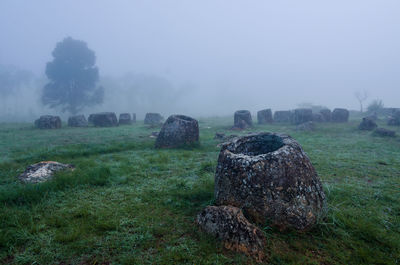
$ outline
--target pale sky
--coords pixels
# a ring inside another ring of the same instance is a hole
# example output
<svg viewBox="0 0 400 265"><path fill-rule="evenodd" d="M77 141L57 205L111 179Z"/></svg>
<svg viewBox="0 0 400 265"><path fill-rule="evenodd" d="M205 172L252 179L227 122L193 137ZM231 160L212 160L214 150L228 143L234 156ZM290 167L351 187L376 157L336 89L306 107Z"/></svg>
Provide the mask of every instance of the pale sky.
<svg viewBox="0 0 400 265"><path fill-rule="evenodd" d="M275 109L293 108L300 102L310 102L335 107L359 108L353 92L366 89L370 99L381 98L387 106L400 107L400 0L337 0L333 1L309 0L298 1L234 0L179 0L114 0L0 0L0 64L13 65L30 70L39 75L44 75L45 65L51 58L51 52L59 41L68 36L83 40L96 52L97 62L101 75L120 76L127 72L146 73L164 76L177 85L187 82L196 84L197 110L203 107L209 109L218 102L229 105L233 109L271 107Z"/></svg>

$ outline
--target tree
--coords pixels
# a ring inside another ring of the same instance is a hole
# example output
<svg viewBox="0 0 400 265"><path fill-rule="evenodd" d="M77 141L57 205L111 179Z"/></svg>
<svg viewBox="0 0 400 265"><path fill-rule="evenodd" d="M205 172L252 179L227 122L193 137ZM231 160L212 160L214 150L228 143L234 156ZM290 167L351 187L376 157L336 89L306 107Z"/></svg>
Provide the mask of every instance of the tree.
<svg viewBox="0 0 400 265"><path fill-rule="evenodd" d="M104 95L104 88L95 86L99 79L99 72L95 64L96 59L94 51L90 50L85 42L68 37L58 43L52 53L53 60L46 65L46 74L50 81L44 88L42 99L43 104L48 105L52 108L60 108L63 112L67 111L74 115L84 108L84 107L102 103Z"/></svg>
<svg viewBox="0 0 400 265"><path fill-rule="evenodd" d="M357 99L360 105L360 112L363 112L363 102L368 98L368 94L366 90L364 90L361 92L359 91L355 92L355 96Z"/></svg>

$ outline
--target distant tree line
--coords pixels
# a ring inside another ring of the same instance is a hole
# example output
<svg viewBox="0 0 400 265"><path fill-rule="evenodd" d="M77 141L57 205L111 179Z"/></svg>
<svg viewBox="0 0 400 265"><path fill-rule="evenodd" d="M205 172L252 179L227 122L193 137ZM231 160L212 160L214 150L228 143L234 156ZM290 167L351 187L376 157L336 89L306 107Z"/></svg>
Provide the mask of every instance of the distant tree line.
<svg viewBox="0 0 400 265"><path fill-rule="evenodd" d="M34 76L32 72L26 70L22 70L11 66L0 65L0 93L1 97L7 97L14 94L19 91L20 88L30 86L34 80Z"/></svg>

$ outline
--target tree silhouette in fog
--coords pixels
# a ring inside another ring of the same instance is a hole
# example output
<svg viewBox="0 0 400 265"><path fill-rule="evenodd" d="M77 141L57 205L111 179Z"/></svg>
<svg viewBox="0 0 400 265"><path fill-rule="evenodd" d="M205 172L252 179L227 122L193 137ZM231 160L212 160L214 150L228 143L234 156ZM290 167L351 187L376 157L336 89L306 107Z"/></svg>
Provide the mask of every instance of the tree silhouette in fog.
<svg viewBox="0 0 400 265"><path fill-rule="evenodd" d="M95 86L99 79L99 73L98 69L95 65L96 57L94 51L90 50L85 42L68 37L58 43L52 53L53 60L46 65L46 74L50 81L44 88L42 99L43 104L50 106L52 108L60 108L63 112L67 111L74 115L85 107L102 103L104 94L104 88Z"/></svg>
<svg viewBox="0 0 400 265"><path fill-rule="evenodd" d="M0 65L0 98L4 98L14 94L19 93L21 88L31 86L34 79L34 75L30 71L24 70L19 69L15 67L9 66Z"/></svg>

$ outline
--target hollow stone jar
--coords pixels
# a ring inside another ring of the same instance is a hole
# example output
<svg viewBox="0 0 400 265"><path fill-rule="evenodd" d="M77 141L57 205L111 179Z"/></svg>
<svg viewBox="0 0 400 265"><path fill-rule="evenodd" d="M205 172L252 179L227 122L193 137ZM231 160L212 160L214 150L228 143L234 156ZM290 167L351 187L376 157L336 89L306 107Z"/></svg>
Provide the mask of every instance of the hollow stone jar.
<svg viewBox="0 0 400 265"><path fill-rule="evenodd" d="M238 207L244 210L246 217L255 222L263 224L267 222L283 230L290 227L300 231L307 230L313 226L323 211L325 202L325 195L319 178L308 157L300 146L294 139L287 135L271 133L259 133L237 138L223 145L219 155L215 178L215 197L217 205L228 205Z"/></svg>

